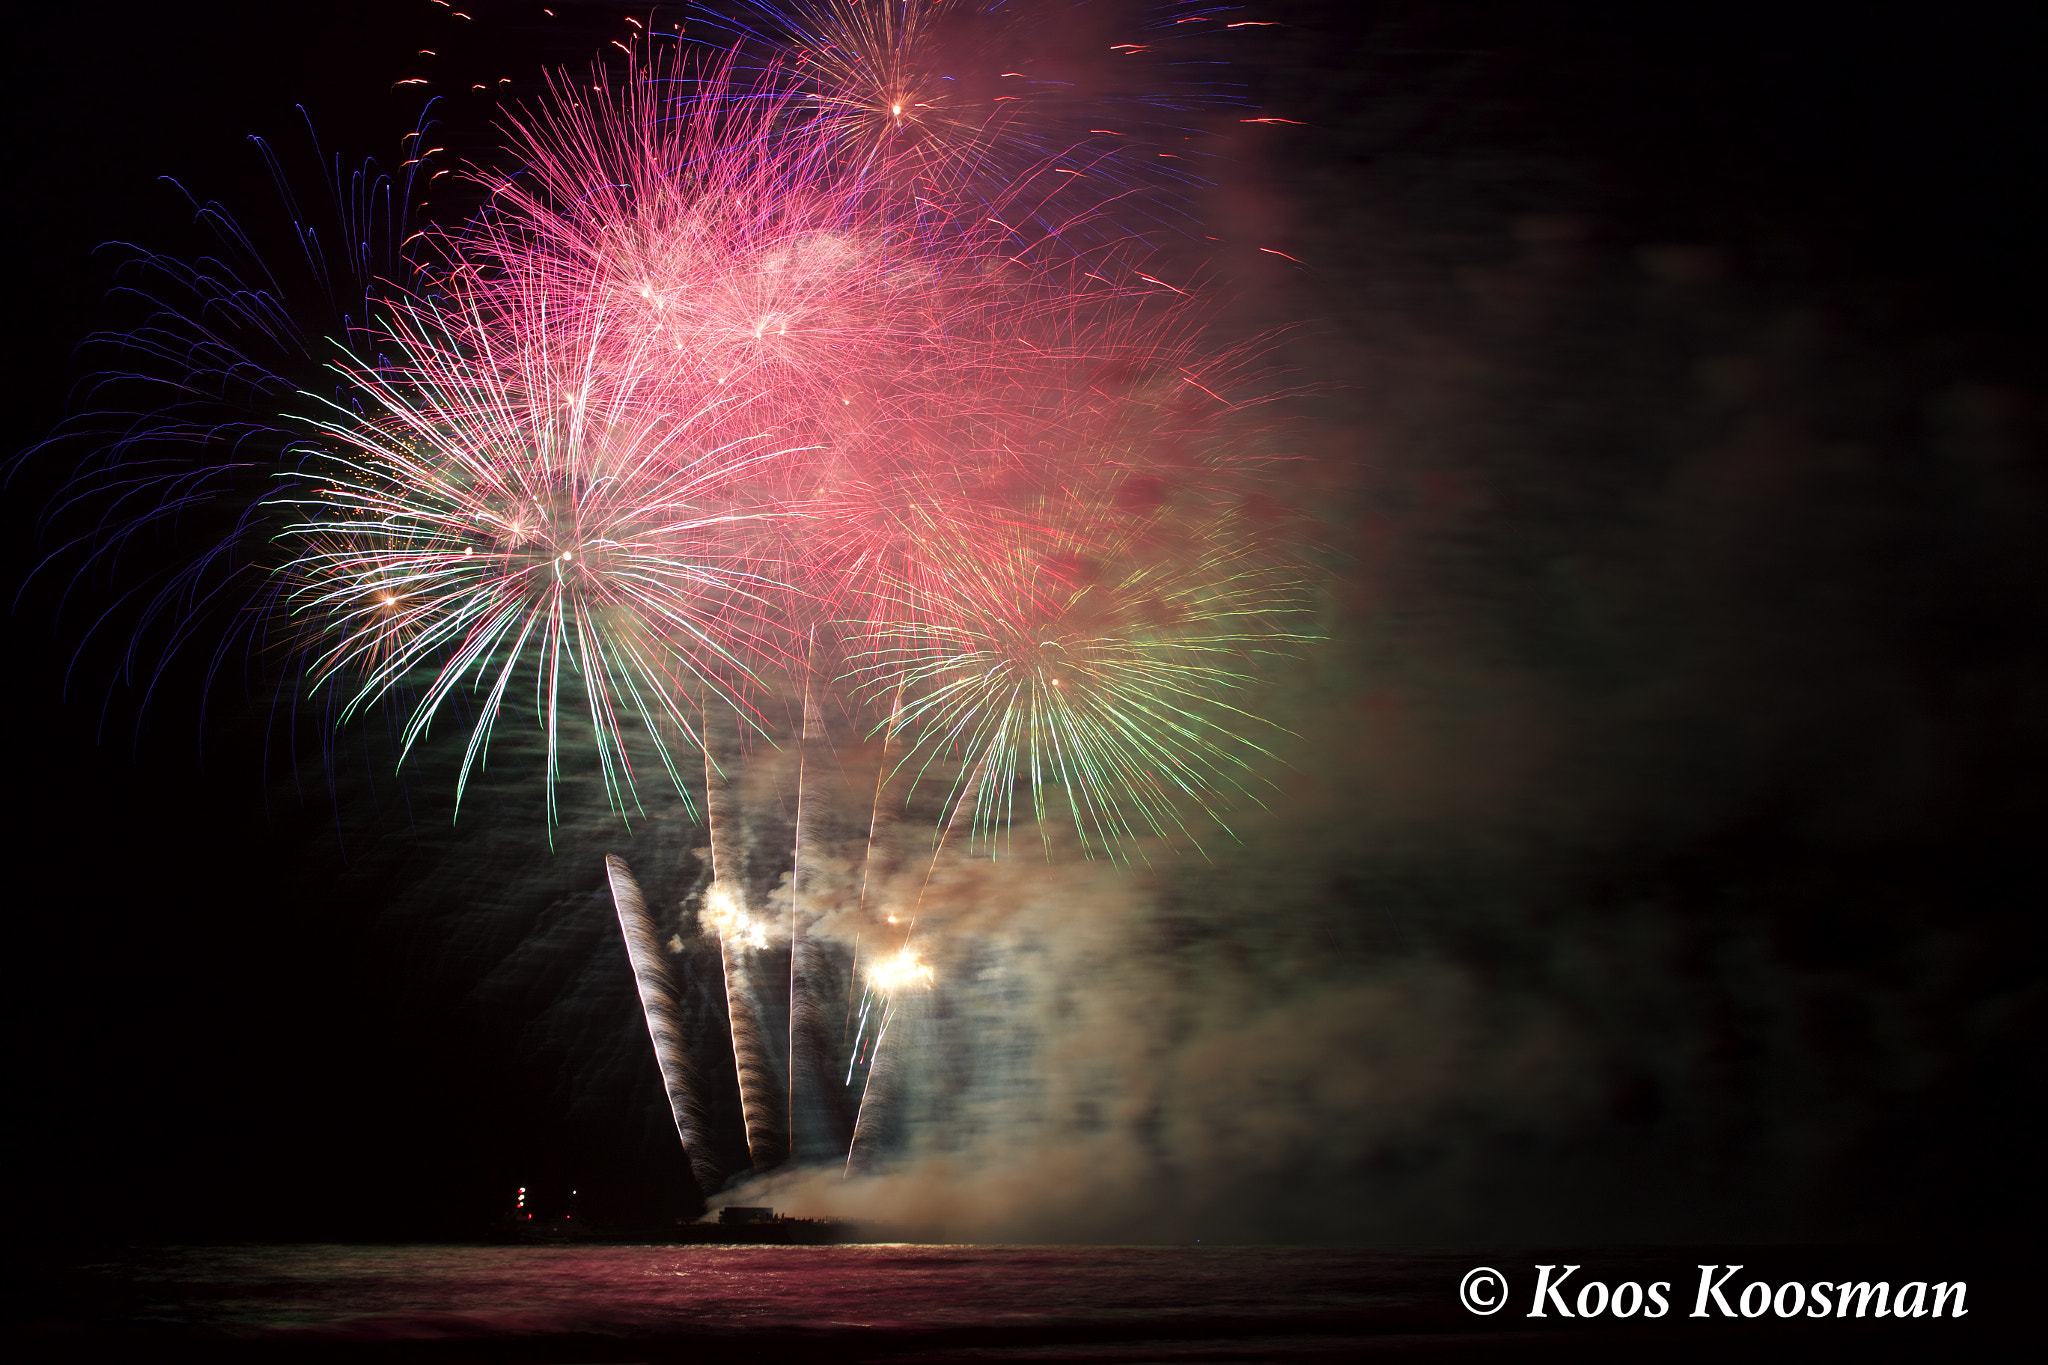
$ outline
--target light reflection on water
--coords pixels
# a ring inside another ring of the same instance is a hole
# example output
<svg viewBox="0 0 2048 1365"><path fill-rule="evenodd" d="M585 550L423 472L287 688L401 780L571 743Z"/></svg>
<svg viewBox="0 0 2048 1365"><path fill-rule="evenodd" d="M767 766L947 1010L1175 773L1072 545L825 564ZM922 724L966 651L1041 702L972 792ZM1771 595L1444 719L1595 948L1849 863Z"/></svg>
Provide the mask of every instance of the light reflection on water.
<svg viewBox="0 0 2048 1365"><path fill-rule="evenodd" d="M1361 1359L1507 1362L1722 1362L1763 1351L1807 1360L1912 1360L1935 1339L1920 1320L1692 1319L1679 1301L1661 1320L1526 1313L1533 1264L1572 1263L1603 1282L1687 1281L1700 1263L1740 1263L1762 1279L1927 1279L1926 1255L1839 1247L1491 1249L1418 1253L1294 1247L1084 1247L873 1244L837 1246L470 1246L250 1245L116 1249L87 1254L14 1246L0 1284L0 1357L10 1365L102 1359L314 1365L403 1362L443 1365L708 1364L929 1365L933 1362L1305 1362ZM1952 1256L1948 1272L1973 1283L1971 1316L1937 1324L1950 1359L1974 1359L1999 1330L2000 1290ZM1458 1307L1459 1279L1476 1264L1504 1267L1518 1295L1510 1311L1479 1317Z"/></svg>
<svg viewBox="0 0 2048 1365"><path fill-rule="evenodd" d="M433 1344L516 1347L520 1359L571 1359L536 1347L551 1341L585 1359L592 1344L698 1351L700 1358L725 1358L725 1348L806 1342L817 1359L922 1358L936 1347L1060 1359L1077 1342L1140 1338L1185 1348L1226 1339L1265 1358L1296 1358L1311 1337L1318 1355L1372 1320L1434 1298L1445 1272L1429 1258L1318 1248L879 1246L234 1246L139 1249L72 1263L70 1307L53 1302L39 1336L48 1341L116 1338L243 1350L419 1348Z"/></svg>

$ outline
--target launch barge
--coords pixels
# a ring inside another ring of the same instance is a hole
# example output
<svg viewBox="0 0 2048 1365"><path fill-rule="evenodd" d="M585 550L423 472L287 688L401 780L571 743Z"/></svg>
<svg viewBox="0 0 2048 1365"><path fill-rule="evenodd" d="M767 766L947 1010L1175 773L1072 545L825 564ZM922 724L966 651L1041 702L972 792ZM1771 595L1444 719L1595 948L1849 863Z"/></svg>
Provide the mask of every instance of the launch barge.
<svg viewBox="0 0 2048 1365"><path fill-rule="evenodd" d="M808 1218L776 1214L772 1209L727 1207L716 1222L679 1223L657 1228L608 1228L564 1218L534 1219L507 1218L494 1229L490 1240L510 1244L725 1245L830 1245L904 1240L882 1224L838 1218Z"/></svg>

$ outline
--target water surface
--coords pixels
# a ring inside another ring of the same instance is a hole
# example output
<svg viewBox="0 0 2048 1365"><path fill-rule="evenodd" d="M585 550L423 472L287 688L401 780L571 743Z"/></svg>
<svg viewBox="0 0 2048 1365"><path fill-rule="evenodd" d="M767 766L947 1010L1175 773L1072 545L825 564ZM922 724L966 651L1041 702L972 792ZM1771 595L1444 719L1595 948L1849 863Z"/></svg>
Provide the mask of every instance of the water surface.
<svg viewBox="0 0 2048 1365"><path fill-rule="evenodd" d="M1326 1248L946 1246L890 1244L845 1246L415 1246L259 1245L135 1248L57 1254L16 1247L8 1285L11 1360L555 1362L886 1361L1182 1362L1372 1360L1714 1360L1790 1347L1807 1359L1921 1359L1929 1346L1959 1351L1965 1340L1850 1323L1834 1334L1802 1324L1585 1323L1473 1317L1457 1306L1458 1279L1483 1256L1516 1264L1534 1253L1409 1253ZM1690 1253L1665 1249L1602 1255L1615 1278L1685 1268Z"/></svg>

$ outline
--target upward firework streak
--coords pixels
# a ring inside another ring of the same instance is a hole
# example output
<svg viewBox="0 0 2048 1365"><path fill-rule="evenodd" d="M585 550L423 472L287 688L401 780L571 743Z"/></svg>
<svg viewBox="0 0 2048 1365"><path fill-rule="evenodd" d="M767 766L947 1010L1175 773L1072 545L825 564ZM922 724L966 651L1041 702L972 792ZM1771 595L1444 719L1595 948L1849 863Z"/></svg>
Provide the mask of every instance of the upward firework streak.
<svg viewBox="0 0 2048 1365"><path fill-rule="evenodd" d="M558 81L507 129L520 173L476 172L489 201L474 221L436 240L447 265L388 296L339 363L336 398L293 400L317 460L268 505L290 518L282 586L317 685L341 690L343 715L397 700L409 751L458 696L472 712L456 787L458 802L505 712L525 700L546 739L545 808L555 820L558 772L584 741L615 809L636 809L635 756L656 760L687 804L701 775L712 867L697 923L717 937L751 1167L846 1151L849 1172L870 1159L899 1058L885 1045L905 1003L936 988L913 927L942 859L1003 848L1022 796L1049 849L1064 824L1088 852L1127 857L1147 838L1193 836L1254 790L1264 750L1249 705L1267 657L1299 647L1300 592L1274 534L1251 516L1253 375L1205 345L1189 291L1113 261L1138 251L1105 209L1150 181L1113 182L1114 158L1028 95L1033 79L1004 70L972 90L940 70L948 39L996 10L953 0L882 7L818 0L783 15L792 44L761 78L740 79L734 61L636 57L622 80ZM713 1050L683 1035L654 917L623 861L607 870L677 1128L707 1195L721 1184L702 1077ZM835 900L827 810L842 742L881 742L856 891ZM776 741L782 708L795 729L794 847L775 869L755 849L767 821L744 805L746 755ZM897 826L943 791L919 869ZM882 947L852 964L818 926L829 915ZM838 980L854 974L845 1013L850 1045L829 1036ZM911 863L916 895L898 890L898 863Z"/></svg>
<svg viewBox="0 0 2048 1365"><path fill-rule="evenodd" d="M929 989L934 983L934 973L912 949L907 936L904 947L868 968L860 1012L860 1029L857 1033L847 1079L850 1085L854 1067L865 1063L866 1072L858 1100L852 1134L848 1143L845 1170L848 1176L858 1173L872 1149L862 1138L869 1138L881 1105L870 1102L888 1094L895 1056L883 1052L890 1024L896 1020L900 1006L911 994ZM867 1032L872 1020L872 1038Z"/></svg>
<svg viewBox="0 0 2048 1365"><path fill-rule="evenodd" d="M717 1169L708 1127L708 1109L683 1025L675 990L640 889L625 861L614 856L606 858L607 873L647 1024L679 1136L692 1165L692 1171L701 1189L715 1189L723 1174Z"/></svg>
<svg viewBox="0 0 2048 1365"><path fill-rule="evenodd" d="M700 918L718 937L747 1145L753 1168L761 1171L779 1164L788 1154L788 1130L781 1103L787 1084L780 1065L784 1057L768 1034L770 999L760 961L775 936L772 926L750 906L748 852L730 773L740 760L737 748L727 741L727 725L722 716L707 727L705 755L706 818L711 838L712 878Z"/></svg>

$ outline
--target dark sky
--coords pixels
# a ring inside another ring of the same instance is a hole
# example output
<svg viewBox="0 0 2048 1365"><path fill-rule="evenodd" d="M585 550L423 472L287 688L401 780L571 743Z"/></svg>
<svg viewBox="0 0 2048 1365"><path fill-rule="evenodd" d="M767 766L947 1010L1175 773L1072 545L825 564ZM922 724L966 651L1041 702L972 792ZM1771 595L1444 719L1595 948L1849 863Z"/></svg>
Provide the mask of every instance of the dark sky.
<svg viewBox="0 0 2048 1365"><path fill-rule="evenodd" d="M2041 418L2048 197L2040 25L2020 7L1913 4L1274 4L1236 71L1260 106L1304 126L1234 135L1206 213L1230 245L1217 268L1244 319L1301 323L1281 352L1320 392L1302 429L1335 566L1330 654L1289 706L1310 735L1285 801L1213 875L1277 927L1249 948L1231 897L1169 870L1152 885L1147 921L1186 926L1218 982L1273 982L1269 1021L1338 1074L1411 1096L1315 1110L1345 1135L1298 1158L1280 1097L1272 1161L1231 1178L1239 1205L1321 1200L1327 1217L1234 1224L1247 1235L1554 1238L1963 1236L2028 1227L2041 1191L2021 1113L2039 1086L2042 700ZM675 1211L681 1177L624 973L573 838L550 859L527 812L484 810L447 835L445 793L395 788L371 739L334 762L270 734L262 660L220 679L202 725L196 658L150 701L107 683L110 655L73 649L107 592L65 607L44 583L7 618L11 899L6 1093L15 1227L172 1237L466 1234L517 1184L585 1184L633 1216ZM290 136L302 101L330 150L388 156L418 101L393 85L421 46L528 81L545 62L581 61L612 34L610 9L565 4L553 29L514 6L478 5L474 35L431 4L36 6L9 43L9 450L54 426L109 275L101 241L179 241L180 211L156 176L244 205L269 193L244 134ZM7 492L9 590L32 567L55 466L31 459ZM1247 244L1285 248L1305 269L1257 261Z"/></svg>

